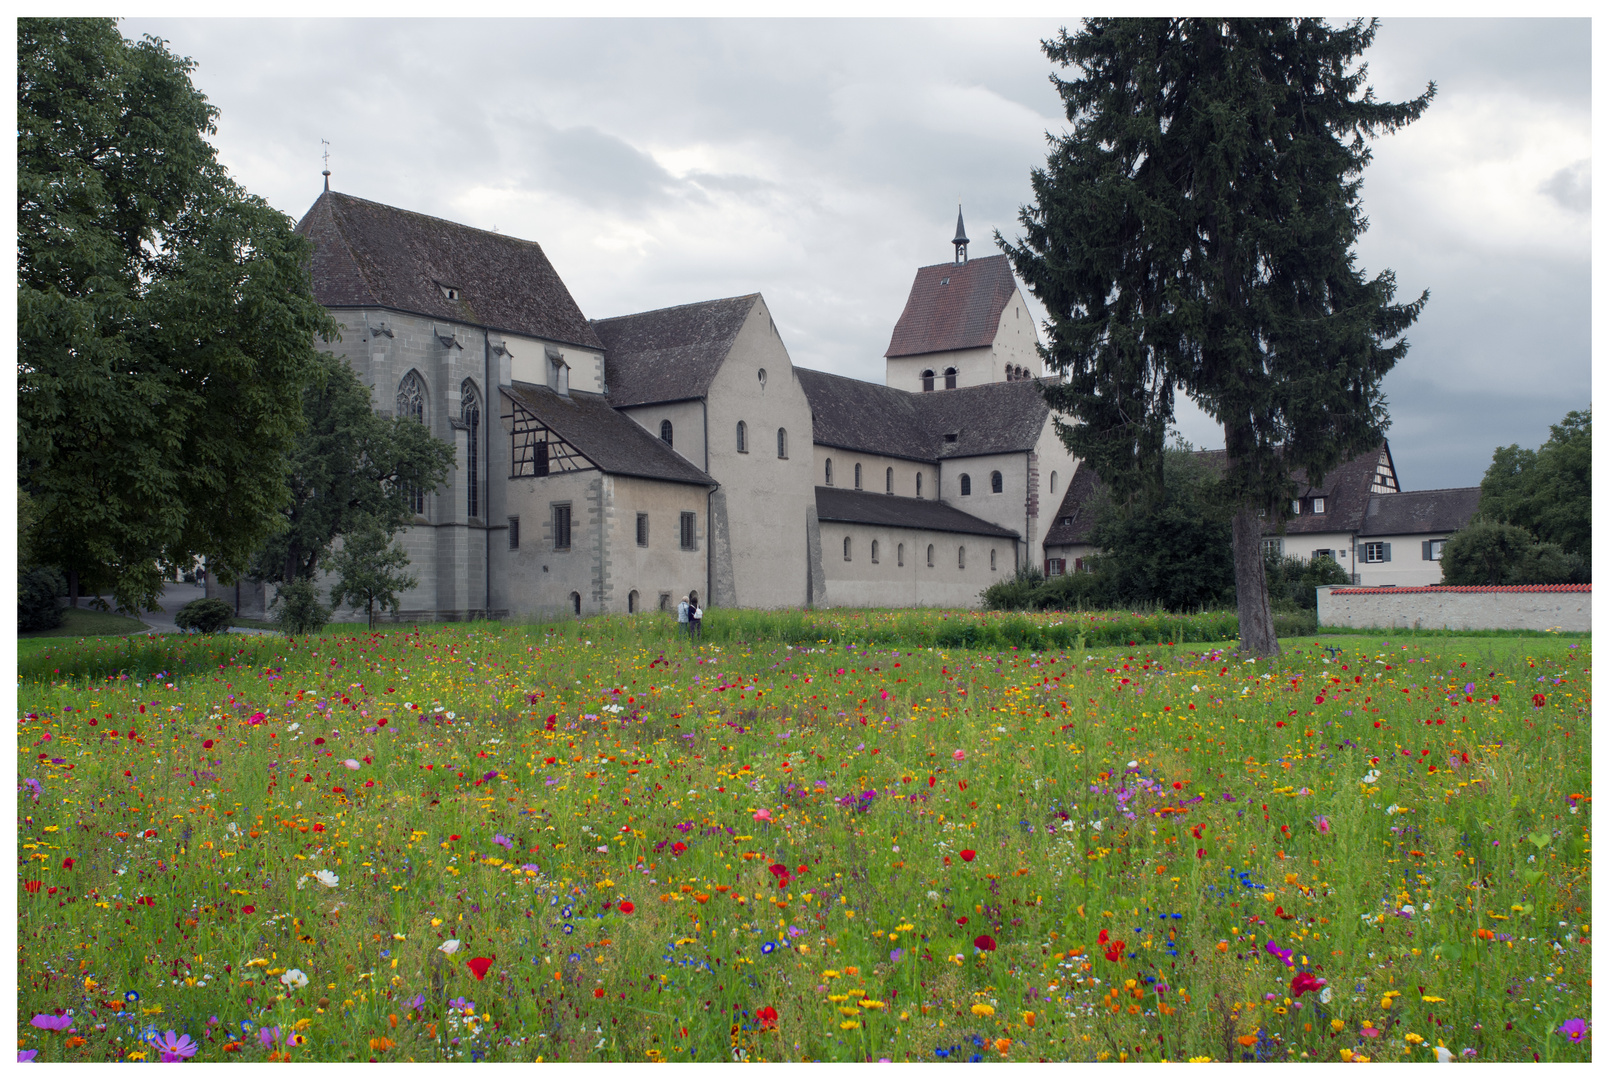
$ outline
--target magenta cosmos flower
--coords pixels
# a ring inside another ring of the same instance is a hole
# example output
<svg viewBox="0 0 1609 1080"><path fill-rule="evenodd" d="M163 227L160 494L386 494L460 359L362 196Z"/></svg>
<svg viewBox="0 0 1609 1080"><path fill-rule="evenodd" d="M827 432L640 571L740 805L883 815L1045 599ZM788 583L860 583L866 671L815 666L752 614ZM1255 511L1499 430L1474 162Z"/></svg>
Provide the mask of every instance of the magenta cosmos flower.
<svg viewBox="0 0 1609 1080"><path fill-rule="evenodd" d="M161 1061L166 1062L180 1062L192 1056L198 1051L198 1044L187 1034L181 1035L171 1029L161 1036L153 1036L150 1040L151 1045L161 1053Z"/></svg>
<svg viewBox="0 0 1609 1080"><path fill-rule="evenodd" d="M1585 1035L1587 1028L1585 1020L1581 1018L1573 1018L1565 1022L1557 1029L1560 1034L1564 1034L1573 1042L1579 1042Z"/></svg>

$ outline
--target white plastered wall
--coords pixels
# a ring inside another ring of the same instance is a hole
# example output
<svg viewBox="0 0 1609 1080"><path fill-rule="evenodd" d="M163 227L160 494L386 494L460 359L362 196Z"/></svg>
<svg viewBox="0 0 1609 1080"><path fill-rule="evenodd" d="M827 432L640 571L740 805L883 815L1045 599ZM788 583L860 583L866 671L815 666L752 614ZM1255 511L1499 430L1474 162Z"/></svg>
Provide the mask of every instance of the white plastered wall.
<svg viewBox="0 0 1609 1080"><path fill-rule="evenodd" d="M966 535L931 531L828 521L821 523L824 570L833 607L981 607L981 590L1013 574L1013 541L1009 538ZM934 565L927 566L927 546L934 547ZM872 563L871 554L873 541L879 546L878 562ZM959 567L959 550L966 549L966 567ZM850 540L850 559L844 559L844 539ZM899 544L904 544L904 566L899 565ZM996 569L990 570L990 551L994 552Z"/></svg>
<svg viewBox="0 0 1609 1080"><path fill-rule="evenodd" d="M854 490L854 466L858 463L862 465L863 484L861 491L887 495L887 470L892 468L894 472L893 495L916 498L916 476L922 474L921 498L931 500L939 498L936 464L819 445L813 447L815 463L813 484ZM826 463L829 459L833 464L833 484L826 485Z"/></svg>

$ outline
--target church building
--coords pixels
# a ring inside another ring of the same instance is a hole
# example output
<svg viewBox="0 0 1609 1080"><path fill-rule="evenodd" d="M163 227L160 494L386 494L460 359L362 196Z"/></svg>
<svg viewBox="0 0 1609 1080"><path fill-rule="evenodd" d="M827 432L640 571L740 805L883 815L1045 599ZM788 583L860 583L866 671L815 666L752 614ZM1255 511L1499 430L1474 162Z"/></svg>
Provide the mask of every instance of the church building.
<svg viewBox="0 0 1609 1080"><path fill-rule="evenodd" d="M959 212L952 260L919 268L885 354L885 386L794 366L764 296L756 293L604 318L587 318L538 244L325 190L297 227L313 243L313 293L342 327L333 348L373 390L375 409L410 417L453 446L457 465L442 488L414 495L414 520L399 536L419 584L402 598L402 620L579 615L671 608L691 591L712 607L977 606L983 588L1043 559L1049 519L1079 467L1058 439L1039 385L1038 333L1004 255L971 259Z"/></svg>

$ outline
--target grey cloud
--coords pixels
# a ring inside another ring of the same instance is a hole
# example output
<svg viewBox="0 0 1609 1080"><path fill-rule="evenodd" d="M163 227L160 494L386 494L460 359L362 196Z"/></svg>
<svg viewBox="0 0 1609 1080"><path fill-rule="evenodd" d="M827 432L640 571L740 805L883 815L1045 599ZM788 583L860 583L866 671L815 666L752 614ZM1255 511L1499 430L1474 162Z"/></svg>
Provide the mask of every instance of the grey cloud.
<svg viewBox="0 0 1609 1080"><path fill-rule="evenodd" d="M1582 160L1560 170L1541 185L1539 190L1550 197L1564 209L1581 214L1591 214L1591 164L1589 160Z"/></svg>

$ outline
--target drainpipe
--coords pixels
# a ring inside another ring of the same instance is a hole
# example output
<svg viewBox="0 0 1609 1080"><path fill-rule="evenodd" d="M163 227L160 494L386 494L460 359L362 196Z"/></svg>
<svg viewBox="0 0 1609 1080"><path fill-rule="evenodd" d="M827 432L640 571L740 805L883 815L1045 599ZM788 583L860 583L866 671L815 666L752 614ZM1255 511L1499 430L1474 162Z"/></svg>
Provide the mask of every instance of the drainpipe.
<svg viewBox="0 0 1609 1080"><path fill-rule="evenodd" d="M703 593L704 607L710 602L713 580L713 520L712 513L714 488L710 488L706 495L706 588ZM708 404L707 396L701 400L703 432L703 447L704 471L709 474L708 419Z"/></svg>
<svg viewBox="0 0 1609 1080"><path fill-rule="evenodd" d="M482 426L485 433L485 452L483 457L482 468L488 478L484 500L483 513L485 544L485 593L484 618L490 619L490 593L491 585L490 552L491 548L490 505L491 438L490 407L492 401L493 387L490 378L490 361L489 330L483 328L483 347L484 369L483 386L487 392L482 404Z"/></svg>
<svg viewBox="0 0 1609 1080"><path fill-rule="evenodd" d="M1023 535L1024 540L1021 554L1017 560L1015 569L1020 570L1023 560L1027 558L1031 551L1032 542L1029 527L1031 516L1029 512L1033 494L1030 490L1025 501L1025 527ZM1032 459L1032 451L1025 451L1025 476L1031 484L1033 478Z"/></svg>

